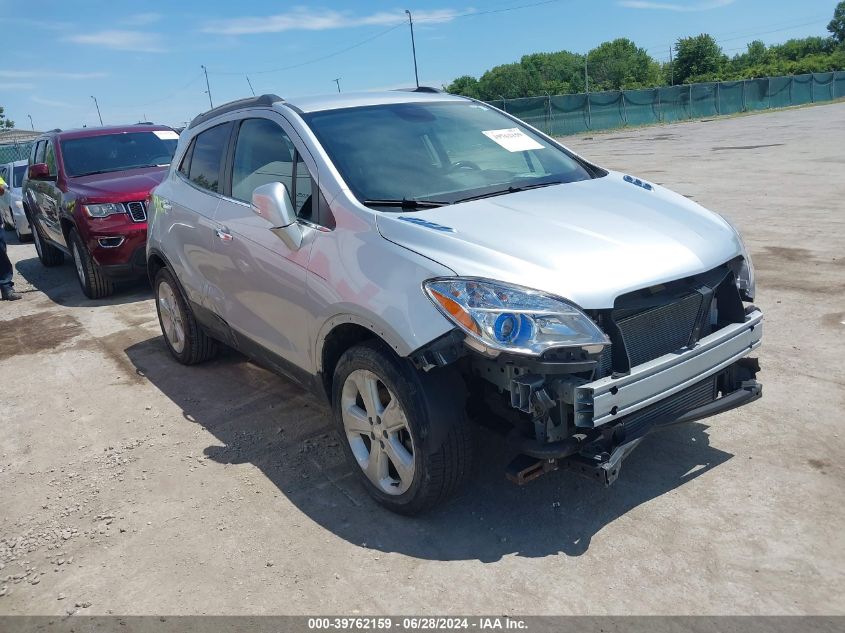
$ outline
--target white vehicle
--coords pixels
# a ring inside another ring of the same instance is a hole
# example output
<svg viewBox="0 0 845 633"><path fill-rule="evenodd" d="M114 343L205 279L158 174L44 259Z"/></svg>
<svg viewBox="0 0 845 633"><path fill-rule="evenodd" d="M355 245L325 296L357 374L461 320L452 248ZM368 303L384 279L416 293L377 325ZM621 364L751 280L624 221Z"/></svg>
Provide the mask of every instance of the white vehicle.
<svg viewBox="0 0 845 633"><path fill-rule="evenodd" d="M33 237L22 203L22 187L26 174L28 160L20 160L0 165L0 175L6 182L8 186L6 191L0 198L0 222L6 230L15 230L19 240L28 241Z"/></svg>

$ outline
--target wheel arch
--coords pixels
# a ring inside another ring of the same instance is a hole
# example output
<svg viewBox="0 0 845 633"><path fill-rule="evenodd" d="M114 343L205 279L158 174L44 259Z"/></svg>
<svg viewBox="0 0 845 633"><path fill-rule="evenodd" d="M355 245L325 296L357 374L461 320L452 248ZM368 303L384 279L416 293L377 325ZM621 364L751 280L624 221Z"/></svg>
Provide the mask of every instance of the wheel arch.
<svg viewBox="0 0 845 633"><path fill-rule="evenodd" d="M406 356L408 351L396 334L386 327L381 327L373 320L353 314L341 314L331 318L322 327L316 341L316 366L318 378L328 400L331 401L332 387L335 368L342 354L355 345L371 340L377 340L399 357Z"/></svg>

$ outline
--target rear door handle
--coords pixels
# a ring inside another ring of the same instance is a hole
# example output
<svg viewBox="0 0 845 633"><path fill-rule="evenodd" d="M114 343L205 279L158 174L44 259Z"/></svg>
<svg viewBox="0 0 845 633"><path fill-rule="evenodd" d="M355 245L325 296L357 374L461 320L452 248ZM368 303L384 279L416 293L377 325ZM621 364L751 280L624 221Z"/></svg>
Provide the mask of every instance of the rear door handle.
<svg viewBox="0 0 845 633"><path fill-rule="evenodd" d="M215 227L215 234L219 240L225 242L229 242L233 241L233 235L224 227Z"/></svg>

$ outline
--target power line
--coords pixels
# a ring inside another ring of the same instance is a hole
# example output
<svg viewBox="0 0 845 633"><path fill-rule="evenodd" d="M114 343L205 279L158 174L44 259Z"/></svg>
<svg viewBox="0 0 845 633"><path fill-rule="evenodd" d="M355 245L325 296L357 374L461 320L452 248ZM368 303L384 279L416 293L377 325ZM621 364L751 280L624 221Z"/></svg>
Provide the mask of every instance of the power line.
<svg viewBox="0 0 845 633"><path fill-rule="evenodd" d="M342 49L312 59L282 67L264 70L254 70L246 71L251 75L275 73L298 68L332 58L359 47L383 36L405 25L405 19L397 17L398 23L376 34ZM507 12L546 5L559 3L565 0L543 0L543 1L496 9L490 9L482 11L470 11L449 16L450 19L455 19ZM224 75L242 74L246 72L242 69L237 71L209 70L209 74ZM445 21L443 17L416 18L416 22L440 22Z"/></svg>

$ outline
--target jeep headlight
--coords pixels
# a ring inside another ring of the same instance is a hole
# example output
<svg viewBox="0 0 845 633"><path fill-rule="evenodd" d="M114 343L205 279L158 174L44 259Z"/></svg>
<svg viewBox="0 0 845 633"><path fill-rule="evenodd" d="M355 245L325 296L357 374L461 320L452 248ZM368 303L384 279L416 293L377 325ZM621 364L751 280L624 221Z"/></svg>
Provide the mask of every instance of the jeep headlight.
<svg viewBox="0 0 845 633"><path fill-rule="evenodd" d="M103 218L112 215L125 213L125 210L122 204L116 203L104 203L100 204L89 204L81 205L90 218Z"/></svg>
<svg viewBox="0 0 845 633"><path fill-rule="evenodd" d="M609 341L607 337L592 320L577 307L561 299L533 290L493 281L458 278L437 278L424 283L425 291L438 309L476 341L493 350L539 355L551 348L566 347L582 347L593 353L599 352Z"/></svg>

